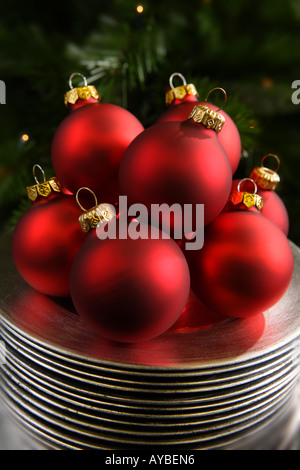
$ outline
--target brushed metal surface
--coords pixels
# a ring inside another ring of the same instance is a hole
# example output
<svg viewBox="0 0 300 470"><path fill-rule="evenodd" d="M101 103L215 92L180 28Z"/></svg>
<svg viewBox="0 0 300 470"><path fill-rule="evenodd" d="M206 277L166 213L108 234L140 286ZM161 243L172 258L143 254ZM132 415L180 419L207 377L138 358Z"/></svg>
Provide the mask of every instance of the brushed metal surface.
<svg viewBox="0 0 300 470"><path fill-rule="evenodd" d="M158 398L147 395L143 397L124 394L111 394L92 391L87 389L83 390L63 383L59 383L51 378L47 380L44 376L37 377L30 371L25 372L22 366L12 365L9 360L2 371L18 383L34 384L38 389L47 393L56 400L63 400L67 403L75 402L82 409L89 409L94 413L107 410L119 414L133 412L142 416L168 416L172 413L176 416L190 416L195 413L200 413L209 411L214 414L243 406L259 400L268 394L281 390L288 386L294 387L298 379L298 375L296 371L285 374L276 375L272 378L246 388L221 391L217 389L214 394L200 393L194 396L176 395L171 397L162 395Z"/></svg>
<svg viewBox="0 0 300 470"><path fill-rule="evenodd" d="M127 383L131 383L136 386L141 384L148 385L155 383L156 386L172 386L179 387L183 384L195 384L211 382L212 378L215 383L221 383L230 379L251 377L255 374L264 374L268 369L273 368L293 359L293 357L296 353L294 345L288 345L260 358L260 362L254 361L254 365L250 360L241 367L214 368L214 371L203 369L201 371L193 369L189 372L188 370L181 370L177 373L169 373L153 374L142 371L131 370L127 371L121 370L120 371L86 366L85 362L80 362L70 361L59 355L48 355L47 349L36 348L35 344L24 340L22 336L16 332L9 329L2 328L2 336L6 343L10 345L13 350L22 357L50 370L56 368L59 373L73 376L86 381L106 380L110 383L122 383L125 379Z"/></svg>
<svg viewBox="0 0 300 470"><path fill-rule="evenodd" d="M291 243L295 264L293 279L286 294L273 308L250 319L219 319L212 314L211 319L192 292L186 309L178 324L156 339L138 344L120 344L104 340L88 327L76 313L70 299L54 299L38 293L28 286L19 275L11 258L10 235L0 245L2 268L0 275L0 335L6 346L6 359L0 370L3 403L14 421L29 436L33 436L37 446L54 449L105 449L110 450L143 448L202 449L275 448L291 438L283 435L299 408L300 311L300 249Z"/></svg>
<svg viewBox="0 0 300 470"><path fill-rule="evenodd" d="M12 408L13 413L23 424L32 429L33 434L40 437L41 441L45 443L49 442L62 448L89 449L115 449L119 450L128 449L154 449L159 450L163 448L182 449L191 449L196 450L200 449L237 448L239 444L239 440L247 438L247 432L250 436L264 428L268 435L271 430L273 424L277 426L281 419L284 419L287 414L291 412L291 402L287 401L273 410L271 409L256 416L223 430L201 434L193 433L189 436L187 435L164 440L161 435L157 435L149 433L146 440L141 440L139 436L118 434L114 435L101 432L93 433L86 430L84 432L75 425L69 426L66 430L66 425L63 418L59 419L46 413L42 413L31 404L26 403L21 399L18 400L10 398L6 405Z"/></svg>
<svg viewBox="0 0 300 470"><path fill-rule="evenodd" d="M163 376L156 380L147 381L145 377L139 380L136 375L132 377L129 375L125 377L111 377L108 375L95 375L87 374L79 370L75 370L52 361L45 361L43 357L21 347L19 342L15 341L6 333L2 332L2 337L11 348L7 348L7 355L15 364L19 363L22 367L26 363L27 367L31 367L37 374L37 370L43 376L55 376L57 381L64 382L74 381L80 388L80 384L85 384L90 387L96 387L101 384L102 387L113 390L123 390L125 387L132 392L141 393L160 393L161 390L165 393L185 393L189 391L194 394L197 390L206 391L222 390L226 388L235 387L253 382L275 374L278 371L284 373L288 370L295 367L294 362L294 350L290 351L283 356L267 363L261 364L254 368L248 368L241 373L239 370L234 373L228 374L210 374L198 376L184 377L178 375L175 380L171 381L169 377ZM14 350L14 356L11 357L10 349Z"/></svg>
<svg viewBox="0 0 300 470"><path fill-rule="evenodd" d="M61 414L65 411L67 413L75 414L79 422L83 419L92 419L96 422L104 420L125 423L134 423L138 426L143 425L148 425L156 421L157 426L171 425L175 423L194 423L200 420L213 420L220 421L239 414L242 415L250 410L268 403L275 397L281 397L288 396L295 384L297 378L287 377L275 385L267 387L260 391L260 394L255 396L244 396L242 400L233 403L228 401L224 404L223 402L216 403L205 406L184 407L160 408L129 406L117 406L102 402L98 402L98 406L91 403L83 404L79 401L79 397L71 399L64 396L58 393L54 394L49 392L46 386L39 387L34 380L25 376L24 374L16 376L8 371L4 369L3 376L4 383L9 383L11 387L17 387L20 393L28 396L28 400L35 401L42 404L53 406L56 411Z"/></svg>
<svg viewBox="0 0 300 470"><path fill-rule="evenodd" d="M122 416L116 413L105 414L101 412L81 412L70 404L62 404L57 400L45 400L45 396L30 389L24 388L22 383L12 380L4 373L3 387L7 395L28 406L34 406L38 415L47 414L53 418L63 420L67 429L77 426L78 431L84 434L88 432L112 434L135 437L139 439L153 437L173 439L180 436L187 437L197 433L203 435L213 432L221 432L225 429L227 434L232 427L244 422L270 410L281 407L284 402L288 400L291 386L285 388L255 402L251 401L245 406L239 409L230 408L222 413L218 410L213 414L200 413L183 417L176 415L172 420L161 419L159 414L150 416L147 420L144 415Z"/></svg>

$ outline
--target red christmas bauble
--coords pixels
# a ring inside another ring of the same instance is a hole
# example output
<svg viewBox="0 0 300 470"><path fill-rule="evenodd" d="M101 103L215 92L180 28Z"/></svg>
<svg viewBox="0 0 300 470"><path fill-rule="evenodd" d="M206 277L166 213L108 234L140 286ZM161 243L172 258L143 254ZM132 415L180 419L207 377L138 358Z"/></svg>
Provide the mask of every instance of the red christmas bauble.
<svg viewBox="0 0 300 470"><path fill-rule="evenodd" d="M152 126L144 131L130 144L125 153L120 166L119 178L121 193L127 196L130 204L139 203L144 204L151 212L151 205L156 204L179 205L182 209L185 204L204 204L204 224L210 223L222 210L227 201L230 192L232 181L231 167L227 155L218 140L216 131L191 118L181 122L176 121L160 123ZM175 216L174 226L181 224L183 220L179 217Z"/></svg>
<svg viewBox="0 0 300 470"><path fill-rule="evenodd" d="M264 204L262 210L262 215L266 217L275 223L283 232L287 237L289 230L289 217L286 206L283 201L276 192L273 191L263 190L259 188L258 189L257 193L263 197Z"/></svg>
<svg viewBox="0 0 300 470"><path fill-rule="evenodd" d="M194 95L187 95L181 100L176 99L170 104L169 104L167 108L163 113L156 121L156 123L159 123L167 121L182 121L186 120L193 109L195 105L199 104L198 98Z"/></svg>
<svg viewBox="0 0 300 470"><path fill-rule="evenodd" d="M199 104L198 96L198 92L193 84L187 84L185 78L181 74L175 73L170 76L169 82L170 84L170 90L166 91L165 100L167 108L165 112L156 120L156 124L157 123L168 121L181 121L186 120L193 109L195 105ZM175 76L179 76L182 80L182 85L177 87L173 87L173 80Z"/></svg>
<svg viewBox="0 0 300 470"><path fill-rule="evenodd" d="M78 222L78 218L81 214L74 197L62 193L52 197L35 202L20 218L14 230L12 246L13 259L20 274L29 285L41 293L52 296L70 296L69 280L71 268L74 258L85 239L85 235L82 231Z"/></svg>
<svg viewBox="0 0 300 470"><path fill-rule="evenodd" d="M195 105L199 104L207 106L211 109L218 112L225 118L225 122L221 132L218 134L218 138L228 157L232 168L232 174L234 174L237 169L240 162L242 146L241 145L241 138L237 126L233 120L225 111L210 103L199 101L192 85L193 84L185 85L173 88L168 92L166 96L170 96L167 101L167 110L157 119L156 123L159 123L167 121L183 121L187 119L192 111Z"/></svg>
<svg viewBox="0 0 300 470"><path fill-rule="evenodd" d="M137 118L127 110L117 105L106 103L101 103L91 96L87 95L88 99L79 98L73 103L68 103L70 113L57 128L52 141L51 154L52 163L56 174L63 185L70 191L75 194L78 189L85 186L90 188L97 195L107 201L114 201L119 197L118 176L119 165L124 152L133 139L145 129Z"/></svg>
<svg viewBox="0 0 300 470"><path fill-rule="evenodd" d="M289 231L289 217L287 209L284 203L275 191L275 190L281 180L277 172L279 171L280 161L277 155L269 153L262 157L261 162L261 166L254 168L249 177L254 180L257 186L258 192L263 198L264 204L263 202L262 214L271 220L287 235ZM273 170L268 167L264 166L264 162L268 157L276 160L277 166L275 170Z"/></svg>
<svg viewBox="0 0 300 470"><path fill-rule="evenodd" d="M120 238L100 240L97 236L96 231L92 230L88 233L86 241L81 248L76 257L71 271L71 294L74 305L79 315L87 321L102 336L107 339L119 342L131 343L145 341L158 336L171 327L182 313L188 298L190 287L189 270L184 255L173 239L118 239Z"/></svg>
<svg viewBox="0 0 300 470"><path fill-rule="evenodd" d="M277 225L283 232L287 237L289 230L289 217L286 206L282 200L274 190L265 190L257 186L257 192L263 199L263 206L261 212L262 215L266 217ZM232 190L235 190L240 180L235 178L232 185Z"/></svg>
<svg viewBox="0 0 300 470"><path fill-rule="evenodd" d="M213 110L218 112L225 118L225 122L222 131L218 134L218 138L222 146L226 152L230 161L231 166L232 170L233 175L237 169L240 162L242 149L241 144L241 138L237 127L235 123L231 117L222 109L220 109L216 106L210 103L203 103Z"/></svg>
<svg viewBox="0 0 300 470"><path fill-rule="evenodd" d="M215 219L205 230L203 249L187 253L191 276L191 286L195 293L203 303L216 312L232 317L246 317L263 312L272 307L285 293L291 280L293 272L293 256L291 248L285 235L275 224L258 212L243 210L228 210Z"/></svg>

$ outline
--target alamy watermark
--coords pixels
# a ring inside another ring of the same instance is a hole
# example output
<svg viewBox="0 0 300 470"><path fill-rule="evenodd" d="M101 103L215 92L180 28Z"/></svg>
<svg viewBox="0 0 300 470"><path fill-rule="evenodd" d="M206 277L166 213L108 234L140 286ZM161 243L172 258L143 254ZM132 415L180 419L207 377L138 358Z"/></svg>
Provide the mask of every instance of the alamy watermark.
<svg viewBox="0 0 300 470"><path fill-rule="evenodd" d="M97 237L102 240L109 238L114 239L118 238L123 239L129 238L134 239L142 238L143 239L166 239L171 238L185 241L185 250L198 250L202 248L204 243L204 204L185 204L182 206L176 202L170 206L166 203L160 204L151 204L150 212L144 204L136 203L129 206L128 205L126 196L119 196L119 211L117 219L114 206L107 204L100 205L103 212L102 221L98 224L96 229Z"/></svg>
<svg viewBox="0 0 300 470"><path fill-rule="evenodd" d="M6 86L4 81L2 80L0 80L0 104L6 104Z"/></svg>
<svg viewBox="0 0 300 470"><path fill-rule="evenodd" d="M296 89L295 90L292 94L291 99L293 104L297 105L300 104L300 80L294 80L291 86L292 89Z"/></svg>
<svg viewBox="0 0 300 470"><path fill-rule="evenodd" d="M0 365L1 365L5 364L6 358L6 349L5 344L4 342L0 340Z"/></svg>

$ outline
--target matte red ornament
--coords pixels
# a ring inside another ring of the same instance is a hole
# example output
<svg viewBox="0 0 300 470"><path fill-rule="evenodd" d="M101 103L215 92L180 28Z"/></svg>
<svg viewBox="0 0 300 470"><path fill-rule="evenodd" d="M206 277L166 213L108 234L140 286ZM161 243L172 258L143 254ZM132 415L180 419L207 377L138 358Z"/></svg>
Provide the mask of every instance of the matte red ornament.
<svg viewBox="0 0 300 470"><path fill-rule="evenodd" d="M229 209L214 220L205 230L204 245L201 250L186 253L191 273L191 285L194 292L203 303L213 310L229 317L246 317L264 312L277 303L287 290L293 274L293 254L287 238L283 232L271 221L265 217L257 210L249 211L247 207L255 208L261 199L256 199L257 194L243 193L243 201L238 202L237 198L234 199Z"/></svg>
<svg viewBox="0 0 300 470"><path fill-rule="evenodd" d="M127 196L129 204L138 203L143 203L150 212L152 204L167 204L169 207L177 203L182 209L186 203L195 206L195 204L204 204L204 224L210 223L222 210L227 201L231 189L232 179L231 167L227 156L217 137L217 130L222 132L218 113L208 114L206 106L199 109L196 105L194 116L182 122L175 121L165 122L151 126L141 133L128 147L121 162L119 175L120 187L122 194ZM182 219L175 216L174 227L182 223Z"/></svg>
<svg viewBox="0 0 300 470"><path fill-rule="evenodd" d="M289 230L289 218L286 206L282 200L276 192L272 190L264 190L258 187L257 192L259 195L263 197L263 207L261 211L262 215L266 217L277 225L283 232L287 237ZM236 189L238 184L241 181L238 179L233 180L232 189Z"/></svg>
<svg viewBox="0 0 300 470"><path fill-rule="evenodd" d="M270 153L263 156L261 162L261 166L253 169L250 175L251 178L256 182L258 190L257 191L263 198L264 204L263 202L262 214L274 222L285 234L287 237L289 230L289 217L287 209L283 201L275 191L280 181L280 178L277 172L278 172L280 165L280 161L277 155L276 155ZM269 157L275 159L277 163L275 171L265 166L264 165L264 160Z"/></svg>
<svg viewBox="0 0 300 470"><path fill-rule="evenodd" d="M160 335L172 326L179 317L185 306L190 292L190 279L188 266L185 258L181 250L173 239L129 238L114 238L98 239L97 230L91 229L88 234L85 242L77 254L71 271L71 296L77 312L84 319L102 336L107 339L119 342L134 343L148 340ZM115 223L117 219L112 219L108 224Z"/></svg>
<svg viewBox="0 0 300 470"><path fill-rule="evenodd" d="M187 86L185 79L179 74L173 74L170 78L170 85L171 89L166 94L166 98L167 110L156 120L156 124L167 121L182 121L186 120L196 104L200 104L205 105L224 116L225 122L221 133L218 134L218 138L221 144L228 156L232 169L232 174L234 174L237 169L240 162L242 146L241 145L241 139L238 128L232 118L222 109L211 103L207 103L207 99L210 93L215 90L218 89L222 90L226 96L225 91L219 88L215 88L209 92L204 102L199 101L198 94L193 84L188 84ZM182 86L174 88L172 82L173 75L180 75L184 82Z"/></svg>
<svg viewBox="0 0 300 470"><path fill-rule="evenodd" d="M25 211L19 220L13 233L12 248L13 259L20 274L29 285L41 293L52 296L70 296L69 280L71 268L74 258L85 239L84 234L78 226L78 218L81 213L74 197L63 193L60 184L56 177L27 188L28 195L32 203L31 207Z"/></svg>
<svg viewBox="0 0 300 470"><path fill-rule="evenodd" d="M213 104L204 102L208 107L215 111L218 111L225 119L224 127L221 132L218 136L220 143L226 152L228 156L231 166L233 175L237 169L240 162L242 149L241 144L241 138L237 126L233 120L224 110L219 108Z"/></svg>
<svg viewBox="0 0 300 470"><path fill-rule="evenodd" d="M185 77L179 73L174 73L169 77L170 90L167 91L165 95L165 101L167 108L165 112L156 120L156 124L157 123L168 121L181 121L186 120L193 109L195 105L199 104L199 95L197 90L195 86L191 83L187 84ZM179 76L182 81L182 85L174 87L173 80L175 76Z"/></svg>
<svg viewBox="0 0 300 470"><path fill-rule="evenodd" d="M74 195L78 189L85 186L89 187L98 197L102 197L108 201L116 201L119 195L118 178L119 165L124 152L130 143L144 128L140 121L129 111L119 106L108 103L100 103L100 99L94 87L86 86L71 89L66 95L66 104L71 112L61 123L56 130L52 141L51 154L52 163L56 174L63 185Z"/></svg>

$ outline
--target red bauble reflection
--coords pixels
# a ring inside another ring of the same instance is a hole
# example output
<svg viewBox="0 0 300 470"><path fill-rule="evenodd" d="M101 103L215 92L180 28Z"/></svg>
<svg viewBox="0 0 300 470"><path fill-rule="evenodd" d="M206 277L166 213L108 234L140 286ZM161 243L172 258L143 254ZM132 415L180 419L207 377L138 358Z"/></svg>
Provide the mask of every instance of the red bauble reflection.
<svg viewBox="0 0 300 470"><path fill-rule="evenodd" d="M124 152L130 143L144 128L138 119L127 110L116 105L105 103L91 103L81 100L80 106L76 103L76 108L61 122L56 131L53 138L51 152L52 163L57 177L66 188L74 194L82 187L89 187L102 200L110 202L114 201L119 197L118 176L119 165Z"/></svg>
<svg viewBox="0 0 300 470"><path fill-rule="evenodd" d="M207 328L220 323L227 320L227 322L229 318L219 313L215 312L210 309L199 300L191 289L188 301L181 315L174 325L169 329L169 332L185 333L189 333L189 332Z"/></svg>
<svg viewBox="0 0 300 470"><path fill-rule="evenodd" d="M283 232L287 237L289 230L289 217L287 209L283 201L274 190L264 190L257 186L257 192L263 199L263 207L261 211L261 214L276 224ZM235 190L240 180L233 180L232 189ZM246 185L244 190L247 190Z"/></svg>
<svg viewBox="0 0 300 470"><path fill-rule="evenodd" d="M204 224L210 223L222 210L227 201L231 189L232 179L231 167L227 155L218 140L217 134L214 130L205 128L202 124L195 123L191 118L183 122L166 122L152 126L140 134L130 145L125 153L120 166L120 187L122 194L126 195L130 204L143 203L150 211L152 204L161 204L166 203L169 207L178 203L182 209L185 204L204 204ZM182 220L177 221L175 216L175 225L181 224ZM155 225L158 221L152 221Z"/></svg>
<svg viewBox="0 0 300 470"><path fill-rule="evenodd" d="M74 325L76 325L76 320L78 317L72 304L70 297L51 297L41 293L27 285L26 288L22 289L11 301L10 306L14 315L13 319L16 325L28 334L36 336L41 336L43 340L50 341L59 345L66 340L66 328L67 326L70 334L70 326L65 323L65 316L74 315ZM71 339L71 335L68 337Z"/></svg>
<svg viewBox="0 0 300 470"><path fill-rule="evenodd" d="M189 294L190 284L189 270L184 255L173 239L111 239L99 240L95 231L91 231L88 235L73 264L71 276L71 296L78 314L94 327L104 338L120 342L136 342L145 341L161 334L173 325L184 309Z"/></svg>
<svg viewBox="0 0 300 470"><path fill-rule="evenodd" d="M223 212L215 221L206 228L204 238L204 247L200 250L186 253L190 268L192 289L202 302L213 310L227 316L236 317L245 317L265 311L273 306L283 296L289 285L293 272L293 256L291 248L285 235L275 224L258 212L242 211Z"/></svg>
<svg viewBox="0 0 300 470"><path fill-rule="evenodd" d="M16 226L13 234L12 249L13 257L17 268L24 280L32 287L42 293L53 296L70 296L69 279L71 268L74 258L85 239L85 235L82 231L78 221L81 212L74 197L62 194L35 202L21 217Z"/></svg>

